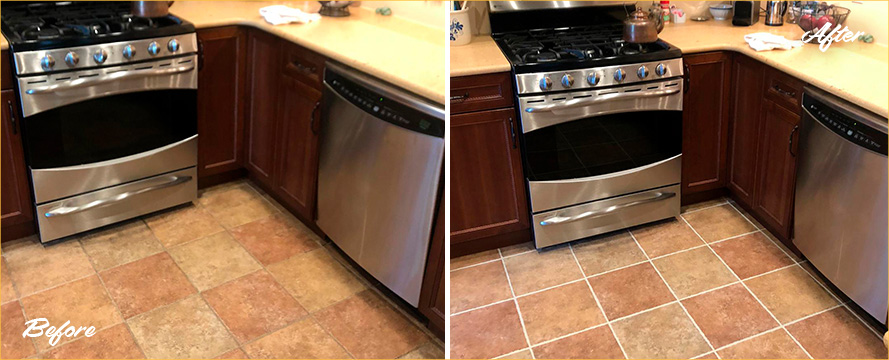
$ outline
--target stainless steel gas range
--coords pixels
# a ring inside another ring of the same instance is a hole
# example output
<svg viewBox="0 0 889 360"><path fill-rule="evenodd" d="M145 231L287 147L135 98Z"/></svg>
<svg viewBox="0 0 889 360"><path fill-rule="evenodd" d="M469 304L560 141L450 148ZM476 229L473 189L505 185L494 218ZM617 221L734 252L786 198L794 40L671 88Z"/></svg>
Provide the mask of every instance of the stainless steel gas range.
<svg viewBox="0 0 889 360"><path fill-rule="evenodd" d="M21 128L41 241L46 242L194 200L196 196L197 135L196 112L198 49L194 26L176 17L140 18L129 15L130 2L2 2L2 33L9 41L17 91L21 106Z"/></svg>
<svg viewBox="0 0 889 360"><path fill-rule="evenodd" d="M679 215L681 166L683 76L684 70L680 50L663 41L646 44L629 44L622 40L622 20L628 11L623 4L571 2L509 2L491 1L490 6L493 38L510 61L515 78L522 133L522 150L536 246L541 248Z"/></svg>

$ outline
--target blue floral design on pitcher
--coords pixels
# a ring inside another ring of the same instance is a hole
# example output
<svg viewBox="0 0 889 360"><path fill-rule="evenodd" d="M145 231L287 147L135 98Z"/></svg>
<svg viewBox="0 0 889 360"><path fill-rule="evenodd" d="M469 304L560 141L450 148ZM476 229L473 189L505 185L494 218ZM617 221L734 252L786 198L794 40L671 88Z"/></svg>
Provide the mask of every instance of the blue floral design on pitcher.
<svg viewBox="0 0 889 360"><path fill-rule="evenodd" d="M452 21L450 25L450 41L455 41L457 37L462 36L463 32L464 25L461 23L456 19L452 19Z"/></svg>

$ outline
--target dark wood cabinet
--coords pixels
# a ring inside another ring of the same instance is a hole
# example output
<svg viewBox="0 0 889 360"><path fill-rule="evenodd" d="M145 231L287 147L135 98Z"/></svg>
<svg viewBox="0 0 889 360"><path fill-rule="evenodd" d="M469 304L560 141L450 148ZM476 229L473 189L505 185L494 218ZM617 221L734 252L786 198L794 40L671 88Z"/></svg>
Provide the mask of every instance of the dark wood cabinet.
<svg viewBox="0 0 889 360"><path fill-rule="evenodd" d="M34 215L24 157L21 135L19 131L21 118L18 113L14 90L2 90L2 136L0 154L0 163L2 174L2 188L0 188L0 217L2 224L3 240L10 240L30 234L33 230Z"/></svg>
<svg viewBox="0 0 889 360"><path fill-rule="evenodd" d="M790 239L792 213L797 159L795 155L797 151L798 129L800 118L798 114L779 105L774 101L766 99L762 105L762 115L759 136L761 140L757 170L758 175L757 180L754 210L760 220L780 239Z"/></svg>
<svg viewBox="0 0 889 360"><path fill-rule="evenodd" d="M277 168L274 182L275 190L290 209L296 211L301 218L307 221L314 220L317 188L318 163L319 155L318 149L319 141L321 91L302 82L290 68L286 67L281 73L278 94L278 115L279 127Z"/></svg>
<svg viewBox="0 0 889 360"><path fill-rule="evenodd" d="M683 112L682 177L681 184L683 203L695 198L695 194L725 188L727 173L726 157L728 140L729 114L729 100L731 79L732 57L728 52L714 52L701 54L687 55L683 59L687 67L688 85L683 101Z"/></svg>
<svg viewBox="0 0 889 360"><path fill-rule="evenodd" d="M730 147L728 156L730 165L727 187L737 202L749 208L753 207L755 195L756 175L756 168L759 124L761 115L761 105L763 97L764 65L743 55L736 55L733 63L732 72L731 131Z"/></svg>
<svg viewBox="0 0 889 360"><path fill-rule="evenodd" d="M444 339L446 314L445 289L445 236L445 202L440 198L432 236L425 274L420 298L419 311L426 316L429 321L428 326L433 333ZM442 178L441 185L445 184ZM440 189L439 193L444 194Z"/></svg>
<svg viewBox="0 0 889 360"><path fill-rule="evenodd" d="M281 45L279 38L259 30L252 29L248 30L248 69L249 85L248 118L246 129L246 152L245 165L252 179L258 183L272 189L276 162L276 141L278 100L277 91L279 91L278 82L280 77Z"/></svg>
<svg viewBox="0 0 889 360"><path fill-rule="evenodd" d="M450 117L451 141L450 179L451 185L450 242L454 244L529 229L530 225L520 150L517 134L518 126L513 108L454 115Z"/></svg>
<svg viewBox="0 0 889 360"><path fill-rule="evenodd" d="M198 29L197 35L202 53L200 62L198 98L198 132L199 136L198 173L199 181L204 182L213 176L236 171L243 167L243 139L245 102L240 99L245 98L246 82L246 59L247 51L246 32L243 28L231 26L218 28Z"/></svg>

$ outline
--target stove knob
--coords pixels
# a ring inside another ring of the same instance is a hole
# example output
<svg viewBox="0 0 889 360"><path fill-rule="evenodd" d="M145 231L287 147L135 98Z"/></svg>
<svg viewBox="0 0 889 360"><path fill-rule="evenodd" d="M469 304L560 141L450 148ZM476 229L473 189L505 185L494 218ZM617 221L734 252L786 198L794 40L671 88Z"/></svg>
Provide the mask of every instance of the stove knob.
<svg viewBox="0 0 889 360"><path fill-rule="evenodd" d="M48 54L46 54L40 61L41 67L45 70L50 70L54 67L55 63L55 62L52 56Z"/></svg>
<svg viewBox="0 0 889 360"><path fill-rule="evenodd" d="M626 77L626 72L621 69L619 69L614 72L614 80L618 82L623 81Z"/></svg>
<svg viewBox="0 0 889 360"><path fill-rule="evenodd" d="M177 40L176 39L172 39L168 42L167 47L169 51L174 53L179 50L179 44Z"/></svg>
<svg viewBox="0 0 889 360"><path fill-rule="evenodd" d="M667 70L666 66L662 63L657 65L655 70L657 75L659 76L663 76L666 74Z"/></svg>
<svg viewBox="0 0 889 360"><path fill-rule="evenodd" d="M148 46L148 52L152 55L157 55L160 51L160 49L157 43L155 42L151 42Z"/></svg>
<svg viewBox="0 0 889 360"><path fill-rule="evenodd" d="M637 71L637 75L640 79L644 79L645 78L649 75L649 71L648 68L643 65L639 67L639 68Z"/></svg>
<svg viewBox="0 0 889 360"><path fill-rule="evenodd" d="M79 62L79 58L77 54L73 52L68 52L65 57L64 59L67 65L72 66L70 67L76 66Z"/></svg>
<svg viewBox="0 0 889 360"><path fill-rule="evenodd" d="M549 77L545 76L539 80L539 86L541 90L547 90L551 89L553 84L551 79Z"/></svg>
<svg viewBox="0 0 889 360"><path fill-rule="evenodd" d="M561 79L561 83L564 87L569 88L573 86L574 84L574 80L573 76L569 74L565 74Z"/></svg>
<svg viewBox="0 0 889 360"><path fill-rule="evenodd" d="M590 85L594 86L597 85L601 78L601 74L596 72L593 72L587 75L587 81Z"/></svg>
<svg viewBox="0 0 889 360"><path fill-rule="evenodd" d="M127 59L132 59L136 54L136 49L131 45L127 45L122 51L123 56Z"/></svg>
<svg viewBox="0 0 889 360"><path fill-rule="evenodd" d="M99 49L101 50L98 50L93 54L93 58L96 63L100 64L104 63L107 59L107 55L106 51Z"/></svg>

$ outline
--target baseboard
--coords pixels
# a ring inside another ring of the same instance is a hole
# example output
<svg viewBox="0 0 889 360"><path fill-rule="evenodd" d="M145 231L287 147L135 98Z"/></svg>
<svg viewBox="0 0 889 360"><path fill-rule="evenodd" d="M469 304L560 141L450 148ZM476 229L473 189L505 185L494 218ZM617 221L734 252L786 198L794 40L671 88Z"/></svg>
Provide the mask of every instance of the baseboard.
<svg viewBox="0 0 889 360"><path fill-rule="evenodd" d="M243 178L247 176L247 171L243 168L235 170L217 174L204 176L199 176L198 181L198 188L201 189L225 183L237 180Z"/></svg>
<svg viewBox="0 0 889 360"><path fill-rule="evenodd" d="M33 222L28 222L14 225L4 226L0 230L0 242L4 242L19 239L28 236L36 234L36 223L32 221Z"/></svg>
<svg viewBox="0 0 889 360"><path fill-rule="evenodd" d="M688 193L683 192L681 196L681 206L685 206L687 205L714 199L724 196L728 195L728 190L725 188L720 188L697 192L686 194Z"/></svg>
<svg viewBox="0 0 889 360"><path fill-rule="evenodd" d="M529 229L512 232L493 236L474 240L467 241L456 244L450 244L450 257L453 258L512 245L528 242L532 240L531 229Z"/></svg>

